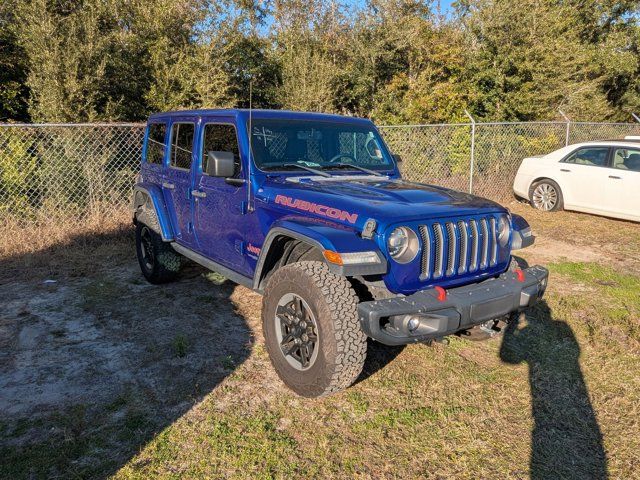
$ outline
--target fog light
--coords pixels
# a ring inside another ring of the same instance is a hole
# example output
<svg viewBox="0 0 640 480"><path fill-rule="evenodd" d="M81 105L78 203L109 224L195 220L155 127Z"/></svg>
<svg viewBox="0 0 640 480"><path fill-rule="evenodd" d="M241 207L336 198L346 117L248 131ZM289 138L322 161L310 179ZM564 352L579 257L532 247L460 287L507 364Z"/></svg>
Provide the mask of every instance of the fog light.
<svg viewBox="0 0 640 480"><path fill-rule="evenodd" d="M420 324L420 320L416 317L413 317L408 320L407 326L409 330L409 331L413 332L414 331L418 328Z"/></svg>

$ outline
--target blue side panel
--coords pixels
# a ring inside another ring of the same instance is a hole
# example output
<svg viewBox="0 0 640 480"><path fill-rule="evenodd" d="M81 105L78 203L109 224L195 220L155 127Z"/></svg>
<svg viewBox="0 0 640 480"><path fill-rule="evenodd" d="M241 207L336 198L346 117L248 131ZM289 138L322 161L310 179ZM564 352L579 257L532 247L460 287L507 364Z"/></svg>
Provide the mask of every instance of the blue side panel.
<svg viewBox="0 0 640 480"><path fill-rule="evenodd" d="M134 192L142 192L150 198L155 211L163 240L167 241L171 241L175 239L174 229L173 229L161 189L158 186L151 183L144 182L142 183L136 184Z"/></svg>

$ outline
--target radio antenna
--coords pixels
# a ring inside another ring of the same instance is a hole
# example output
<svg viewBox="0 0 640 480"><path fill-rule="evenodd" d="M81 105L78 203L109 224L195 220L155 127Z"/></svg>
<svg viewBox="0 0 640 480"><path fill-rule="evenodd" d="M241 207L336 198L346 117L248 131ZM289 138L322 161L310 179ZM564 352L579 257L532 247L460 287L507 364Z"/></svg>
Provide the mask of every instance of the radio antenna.
<svg viewBox="0 0 640 480"><path fill-rule="evenodd" d="M249 90L249 139L251 139L252 119L252 79L250 79Z"/></svg>
<svg viewBox="0 0 640 480"><path fill-rule="evenodd" d="M249 84L249 117L248 148L249 160L248 164L247 193L247 211L249 212L253 211L251 200L251 173L253 161L252 142L252 87L253 79L254 78L250 77Z"/></svg>

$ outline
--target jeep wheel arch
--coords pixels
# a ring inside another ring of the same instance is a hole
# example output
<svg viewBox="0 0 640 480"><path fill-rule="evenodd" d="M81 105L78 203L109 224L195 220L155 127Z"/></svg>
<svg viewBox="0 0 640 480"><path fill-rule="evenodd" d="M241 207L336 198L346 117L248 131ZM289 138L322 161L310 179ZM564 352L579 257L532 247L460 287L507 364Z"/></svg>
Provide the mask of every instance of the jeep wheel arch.
<svg viewBox="0 0 640 480"><path fill-rule="evenodd" d="M309 237L290 231L282 229L273 229L267 237L262 247L261 252L255 272L253 288L261 293L264 289L269 276L279 268L285 265L302 260L309 260L326 262L322 254L324 248L321 243Z"/></svg>
<svg viewBox="0 0 640 480"><path fill-rule="evenodd" d="M271 229L262 246L254 276L254 290L262 292L266 284L266 279L273 271L282 266L297 261L319 261L326 264L331 271L338 275L348 277L359 275L380 275L386 273L388 265L385 257L379 252L375 243L357 236L355 232L335 229L336 238L329 238L314 230L313 226L302 225L294 222L286 222ZM347 238L352 243L355 238L362 243L362 251L376 251L380 260L379 264L362 264L338 265L327 261L322 253L327 250L334 252L345 252L339 246L347 244Z"/></svg>
<svg viewBox="0 0 640 480"><path fill-rule="evenodd" d="M144 184L137 184L134 188L133 194L132 207L134 218L134 222L141 222L148 226L162 237L162 241L172 241L174 238L174 233L169 218L165 203L163 199L162 193L158 187L154 185Z"/></svg>

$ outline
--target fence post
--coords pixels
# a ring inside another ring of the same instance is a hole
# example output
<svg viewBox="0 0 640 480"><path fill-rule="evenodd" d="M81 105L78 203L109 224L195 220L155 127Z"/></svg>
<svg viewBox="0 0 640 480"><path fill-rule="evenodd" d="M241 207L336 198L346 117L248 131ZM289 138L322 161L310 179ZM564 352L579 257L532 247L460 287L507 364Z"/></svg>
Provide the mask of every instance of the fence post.
<svg viewBox="0 0 640 480"><path fill-rule="evenodd" d="M469 191L471 195L473 192L473 181L475 158L475 135L476 123L474 119L466 109L464 111L466 116L470 119L471 123L471 141L470 164Z"/></svg>
<svg viewBox="0 0 640 480"><path fill-rule="evenodd" d="M569 146L570 130L570 125L571 121L565 114L562 110L558 109L559 112L566 121L566 129L565 146Z"/></svg>

